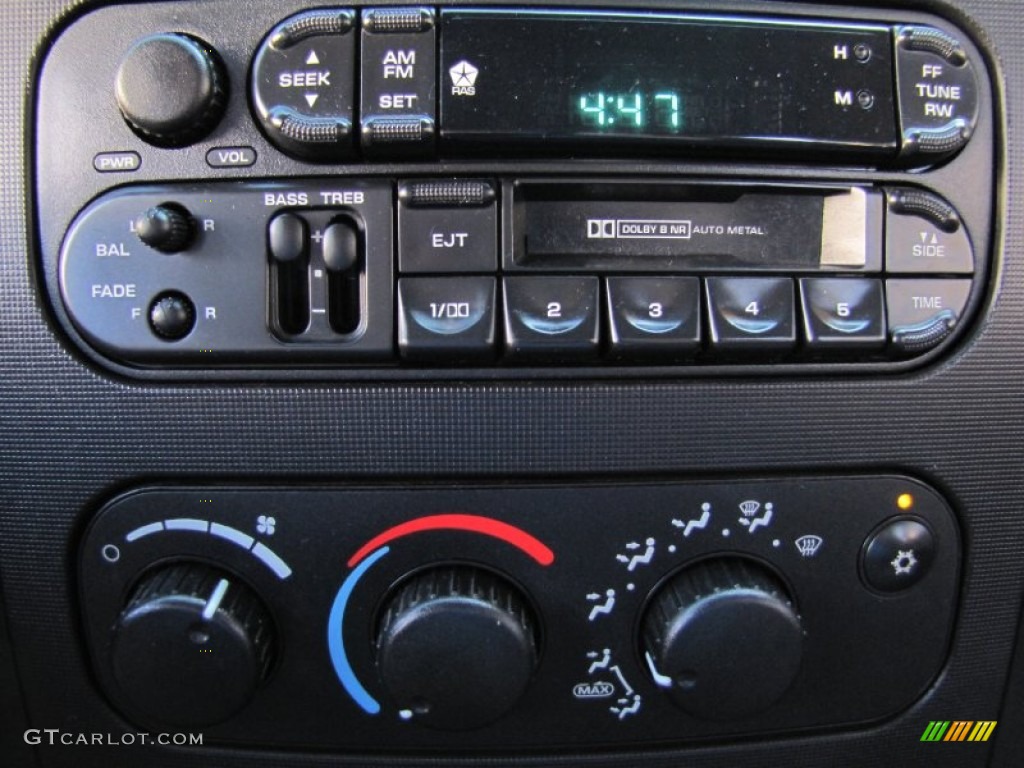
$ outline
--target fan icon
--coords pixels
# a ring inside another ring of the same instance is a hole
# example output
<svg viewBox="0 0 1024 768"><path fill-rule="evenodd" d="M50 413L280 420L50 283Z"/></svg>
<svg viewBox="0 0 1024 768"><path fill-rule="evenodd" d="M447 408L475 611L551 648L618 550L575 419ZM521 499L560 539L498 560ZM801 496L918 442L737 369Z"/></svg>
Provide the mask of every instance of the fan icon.
<svg viewBox="0 0 1024 768"><path fill-rule="evenodd" d="M276 525L276 520L273 516L260 515L257 519L256 529L258 533L270 536L274 534Z"/></svg>

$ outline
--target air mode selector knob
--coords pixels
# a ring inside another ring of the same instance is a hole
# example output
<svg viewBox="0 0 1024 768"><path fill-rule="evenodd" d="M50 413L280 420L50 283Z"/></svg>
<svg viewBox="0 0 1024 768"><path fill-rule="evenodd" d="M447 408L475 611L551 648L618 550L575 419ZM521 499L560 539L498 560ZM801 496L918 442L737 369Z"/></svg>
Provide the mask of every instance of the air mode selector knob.
<svg viewBox="0 0 1024 768"><path fill-rule="evenodd" d="M789 688L800 670L803 636L800 619L781 580L766 567L744 558L724 558L701 562L680 572L657 592L644 615L641 646L655 683L664 690L676 705L696 717L715 720L737 719L761 712L779 700Z"/></svg>
<svg viewBox="0 0 1024 768"><path fill-rule="evenodd" d="M113 674L126 712L144 722L189 727L208 726L225 720L241 710L253 697L268 674L274 655L275 641L271 618L259 598L235 576L202 563L177 563L149 572L135 587L116 624L111 647Z"/></svg>
<svg viewBox="0 0 1024 768"><path fill-rule="evenodd" d="M483 569L453 565L420 572L398 587L386 604L379 623L376 646L376 660L381 680L403 718L444 730L464 730L481 726L500 718L520 700L531 680L539 655L535 620L522 594L507 581Z"/></svg>
<svg viewBox="0 0 1024 768"><path fill-rule="evenodd" d="M219 57L210 46L190 36L174 33L161 33L145 37L135 42L122 58L116 74L115 93L119 109L131 128L144 140L157 146L170 147L185 147L206 135L222 117L227 101L227 77Z"/></svg>

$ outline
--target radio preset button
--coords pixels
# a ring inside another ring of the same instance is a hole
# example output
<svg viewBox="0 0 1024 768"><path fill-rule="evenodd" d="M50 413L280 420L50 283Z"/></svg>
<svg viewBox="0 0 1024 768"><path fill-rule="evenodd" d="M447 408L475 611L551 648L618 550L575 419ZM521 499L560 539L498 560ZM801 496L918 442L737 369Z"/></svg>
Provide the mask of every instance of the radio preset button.
<svg viewBox="0 0 1024 768"><path fill-rule="evenodd" d="M398 342L401 356L406 359L426 361L477 360L493 359L495 352L496 320L496 279L492 277L472 276L468 277L423 278L401 278L398 283Z"/></svg>
<svg viewBox="0 0 1024 768"><path fill-rule="evenodd" d="M838 348L860 349L884 346L886 339L885 314L881 280L854 278L806 278L800 280L804 327L807 344L812 348Z"/></svg>
<svg viewBox="0 0 1024 768"><path fill-rule="evenodd" d="M429 8L371 8L363 12L361 44L361 139L364 150L378 154L427 153L433 146L436 133L436 37L434 12Z"/></svg>
<svg viewBox="0 0 1024 768"><path fill-rule="evenodd" d="M346 9L319 9L298 14L284 21L272 30L257 52L253 66L252 89L253 106L270 140L287 153L315 160L336 160L352 154L352 127L355 98L355 57L354 12Z"/></svg>
<svg viewBox="0 0 1024 768"><path fill-rule="evenodd" d="M784 351L796 345L795 305L793 281L789 278L714 277L706 279L708 310L712 346L720 350L759 350Z"/></svg>
<svg viewBox="0 0 1024 768"><path fill-rule="evenodd" d="M974 270L974 260L970 241L957 213L947 202L930 193L918 190L909 191L895 190L887 194L886 233L886 270L891 273L972 274Z"/></svg>
<svg viewBox="0 0 1024 768"><path fill-rule="evenodd" d="M615 357L630 358L640 356L655 356L670 362L677 356L699 351L701 343L700 300L700 286L698 277L610 277L606 279L608 317L610 333L610 352Z"/></svg>
<svg viewBox="0 0 1024 768"><path fill-rule="evenodd" d="M950 335L956 326L966 306L971 287L971 281L966 279L888 279L886 283L887 307L889 321L891 342L896 351L911 354L919 354L937 345Z"/></svg>
<svg viewBox="0 0 1024 768"><path fill-rule="evenodd" d="M559 362L596 357L599 343L599 281L597 277L531 277L508 277L504 279L505 329L506 355L513 359L548 360Z"/></svg>

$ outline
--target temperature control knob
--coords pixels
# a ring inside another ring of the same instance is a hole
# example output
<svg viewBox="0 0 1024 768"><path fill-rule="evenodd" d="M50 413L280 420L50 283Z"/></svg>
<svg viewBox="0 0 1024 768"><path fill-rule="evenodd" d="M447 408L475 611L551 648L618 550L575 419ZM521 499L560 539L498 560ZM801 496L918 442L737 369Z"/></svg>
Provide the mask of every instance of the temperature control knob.
<svg viewBox="0 0 1024 768"><path fill-rule="evenodd" d="M802 652L802 632L800 620L781 580L765 567L740 557L705 561L680 572L656 593L643 619L642 645L654 682L665 690L675 704L696 717L718 720L741 718L762 711L780 699L793 682L800 668Z"/></svg>
<svg viewBox="0 0 1024 768"><path fill-rule="evenodd" d="M161 33L148 36L135 42L121 60L116 77L115 94L120 111L132 129L144 140L157 146L178 147L193 143L211 130L223 115L227 99L227 79L220 59L210 46L192 37L175 33Z"/></svg>
<svg viewBox="0 0 1024 768"><path fill-rule="evenodd" d="M398 587L384 608L377 635L377 663L381 680L398 707L400 716L443 730L470 729L492 722L510 710L524 693L532 677L538 656L535 621L523 595L505 580L485 570L465 566L438 567L416 575Z"/></svg>
<svg viewBox="0 0 1024 768"><path fill-rule="evenodd" d="M225 720L246 706L266 677L274 656L274 635L270 615L255 594L232 575L200 563L180 563L153 570L136 585L116 625L112 646L113 673L128 712L145 721L180 726L208 726Z"/></svg>

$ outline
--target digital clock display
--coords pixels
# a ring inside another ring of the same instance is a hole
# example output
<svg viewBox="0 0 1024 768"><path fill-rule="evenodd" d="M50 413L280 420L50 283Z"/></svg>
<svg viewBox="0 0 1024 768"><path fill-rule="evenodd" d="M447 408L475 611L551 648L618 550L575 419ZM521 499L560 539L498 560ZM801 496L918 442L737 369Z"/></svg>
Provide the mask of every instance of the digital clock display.
<svg viewBox="0 0 1024 768"><path fill-rule="evenodd" d="M443 143L546 151L611 151L626 146L739 147L764 144L806 152L809 142L853 151L897 149L897 122L894 108L891 31L885 26L652 13L584 13L523 10L445 9L441 14L440 136Z"/></svg>
<svg viewBox="0 0 1024 768"><path fill-rule="evenodd" d="M679 133L683 127L682 98L674 91L613 93L597 91L590 93L584 93L577 98L573 97L577 110L576 117L585 126L600 128L610 128L617 126L622 129L636 128L653 132Z"/></svg>

